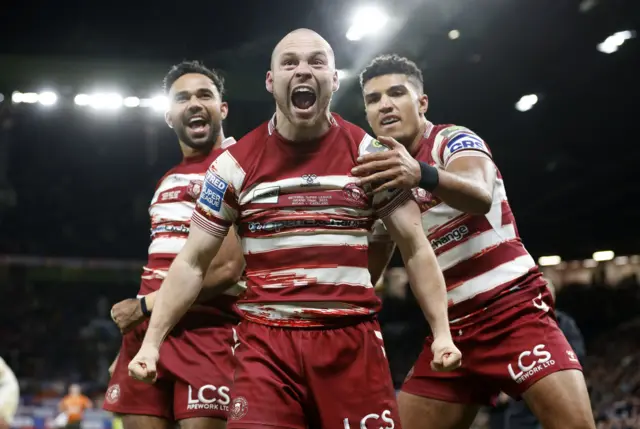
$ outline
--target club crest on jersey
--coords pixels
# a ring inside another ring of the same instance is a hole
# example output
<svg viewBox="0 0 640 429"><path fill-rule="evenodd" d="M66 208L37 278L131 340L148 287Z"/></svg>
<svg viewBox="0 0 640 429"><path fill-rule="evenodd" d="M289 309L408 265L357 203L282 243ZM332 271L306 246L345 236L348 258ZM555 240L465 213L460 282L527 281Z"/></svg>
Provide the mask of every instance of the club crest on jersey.
<svg viewBox="0 0 640 429"><path fill-rule="evenodd" d="M203 181L201 180L193 180L191 181L190 181L187 187L187 194L194 199L197 199L201 193Z"/></svg>
<svg viewBox="0 0 640 429"><path fill-rule="evenodd" d="M367 200L367 197L364 190L356 185L355 183L349 183L343 187L343 192L348 201L349 200L359 204L366 204Z"/></svg>
<svg viewBox="0 0 640 429"><path fill-rule="evenodd" d="M429 192L421 188L413 188L412 192L414 199L419 206L422 212L423 211L427 210L439 204L440 200Z"/></svg>
<svg viewBox="0 0 640 429"><path fill-rule="evenodd" d="M203 208L216 212L220 212L225 193L228 187L228 183L215 173L208 171L205 177L202 190L199 197L198 202Z"/></svg>

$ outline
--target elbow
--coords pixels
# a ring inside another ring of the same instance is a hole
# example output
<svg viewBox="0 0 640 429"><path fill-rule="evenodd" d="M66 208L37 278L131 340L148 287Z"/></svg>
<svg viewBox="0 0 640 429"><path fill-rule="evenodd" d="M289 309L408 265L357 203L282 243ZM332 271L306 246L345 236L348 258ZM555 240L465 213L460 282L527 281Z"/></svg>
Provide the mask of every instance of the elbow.
<svg viewBox="0 0 640 429"><path fill-rule="evenodd" d="M468 209L464 211L473 215L486 215L491 209L493 202L492 194L487 191L484 191L470 200Z"/></svg>
<svg viewBox="0 0 640 429"><path fill-rule="evenodd" d="M222 283L229 285L232 285L239 282L243 273L245 264L243 259L239 261L230 261L225 264L222 271L221 275Z"/></svg>

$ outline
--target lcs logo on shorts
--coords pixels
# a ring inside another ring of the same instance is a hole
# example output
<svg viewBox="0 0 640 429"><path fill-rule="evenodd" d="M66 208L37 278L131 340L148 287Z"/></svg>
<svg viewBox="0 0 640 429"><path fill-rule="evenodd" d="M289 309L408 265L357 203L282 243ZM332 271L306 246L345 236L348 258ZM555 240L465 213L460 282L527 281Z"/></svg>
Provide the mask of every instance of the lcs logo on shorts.
<svg viewBox="0 0 640 429"><path fill-rule="evenodd" d="M369 427L378 427L381 429L394 429L395 425L393 418L391 416L391 410L385 410L380 414L372 413L365 416L361 419L357 428L362 429L368 429L368 424L372 425ZM343 423L345 429L352 429L348 418L344 418ZM382 427L381 423L387 424Z"/></svg>
<svg viewBox="0 0 640 429"><path fill-rule="evenodd" d="M207 384L202 386L195 393L193 387L188 385L188 393L187 410L219 410L229 412L230 397L229 394L230 389L226 386L217 387L212 385Z"/></svg>
<svg viewBox="0 0 640 429"><path fill-rule="evenodd" d="M223 199L228 185L225 181L216 174L210 171L208 171L205 177L202 190L198 201L200 205L212 211L219 212L221 208Z"/></svg>
<svg viewBox="0 0 640 429"><path fill-rule="evenodd" d="M455 137L448 143L447 142L447 147L451 154L461 150L470 149L476 149L484 151L487 151L486 146L480 138L475 135L463 133Z"/></svg>
<svg viewBox="0 0 640 429"><path fill-rule="evenodd" d="M544 369L555 365L555 360L552 359L552 354L545 350L545 344L538 344L530 351L524 351L519 354L517 362L517 373L512 364L508 364L508 370L511 377L516 383L520 384Z"/></svg>

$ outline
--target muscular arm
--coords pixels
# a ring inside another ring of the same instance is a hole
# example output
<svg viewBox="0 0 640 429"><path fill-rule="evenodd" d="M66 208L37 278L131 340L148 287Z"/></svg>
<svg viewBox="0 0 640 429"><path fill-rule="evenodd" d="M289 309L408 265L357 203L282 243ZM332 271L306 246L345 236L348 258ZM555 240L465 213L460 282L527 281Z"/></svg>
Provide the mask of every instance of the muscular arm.
<svg viewBox="0 0 640 429"><path fill-rule="evenodd" d="M166 336L194 302L200 293L207 269L223 243L223 238L208 234L197 225L192 223L190 233L185 245L175 259L168 272L167 276L158 292L150 322L143 344L158 348Z"/></svg>
<svg viewBox="0 0 640 429"><path fill-rule="evenodd" d="M493 196L493 192L496 176L496 170L492 160L484 156L462 156L451 161L446 170L439 170L439 183L432 193L440 198L448 205L463 212L473 214L486 214L491 208Z"/></svg>
<svg viewBox="0 0 640 429"><path fill-rule="evenodd" d="M444 278L438 264L434 251L427 240L422 228L420 209L413 200L409 200L383 220L387 229L401 252L410 282L411 288L431 328L434 338L446 338L451 336L449 328L446 289Z"/></svg>
<svg viewBox="0 0 640 429"><path fill-rule="evenodd" d="M244 269L245 263L241 246L233 228L232 228L225 238L218 252L211 263L204 277L202 288L195 302L200 303L205 302L224 292L224 291L238 282ZM152 311L155 304L158 291L155 291L145 296L148 310Z"/></svg>

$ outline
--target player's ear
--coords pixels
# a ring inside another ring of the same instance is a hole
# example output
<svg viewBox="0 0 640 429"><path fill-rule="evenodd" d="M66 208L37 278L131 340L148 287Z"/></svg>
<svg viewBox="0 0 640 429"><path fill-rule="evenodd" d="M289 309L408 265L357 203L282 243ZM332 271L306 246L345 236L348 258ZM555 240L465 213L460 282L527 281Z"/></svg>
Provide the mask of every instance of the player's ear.
<svg viewBox="0 0 640 429"><path fill-rule="evenodd" d="M332 81L332 92L336 92L339 88L340 84L340 82L337 70L334 70Z"/></svg>
<svg viewBox="0 0 640 429"><path fill-rule="evenodd" d="M169 127L169 128L173 128L173 125L172 120L170 116L170 112L168 111L166 111L165 114L165 121Z"/></svg>
<svg viewBox="0 0 640 429"><path fill-rule="evenodd" d="M418 99L419 105L419 110L420 114L424 115L427 112L429 103L428 100L428 96L425 94L421 94Z"/></svg>
<svg viewBox="0 0 640 429"><path fill-rule="evenodd" d="M268 71L266 75L266 78L265 85L268 92L273 93L273 75L271 71Z"/></svg>
<svg viewBox="0 0 640 429"><path fill-rule="evenodd" d="M223 120L225 120L228 114L228 104L227 102L223 102L220 104L221 118Z"/></svg>

